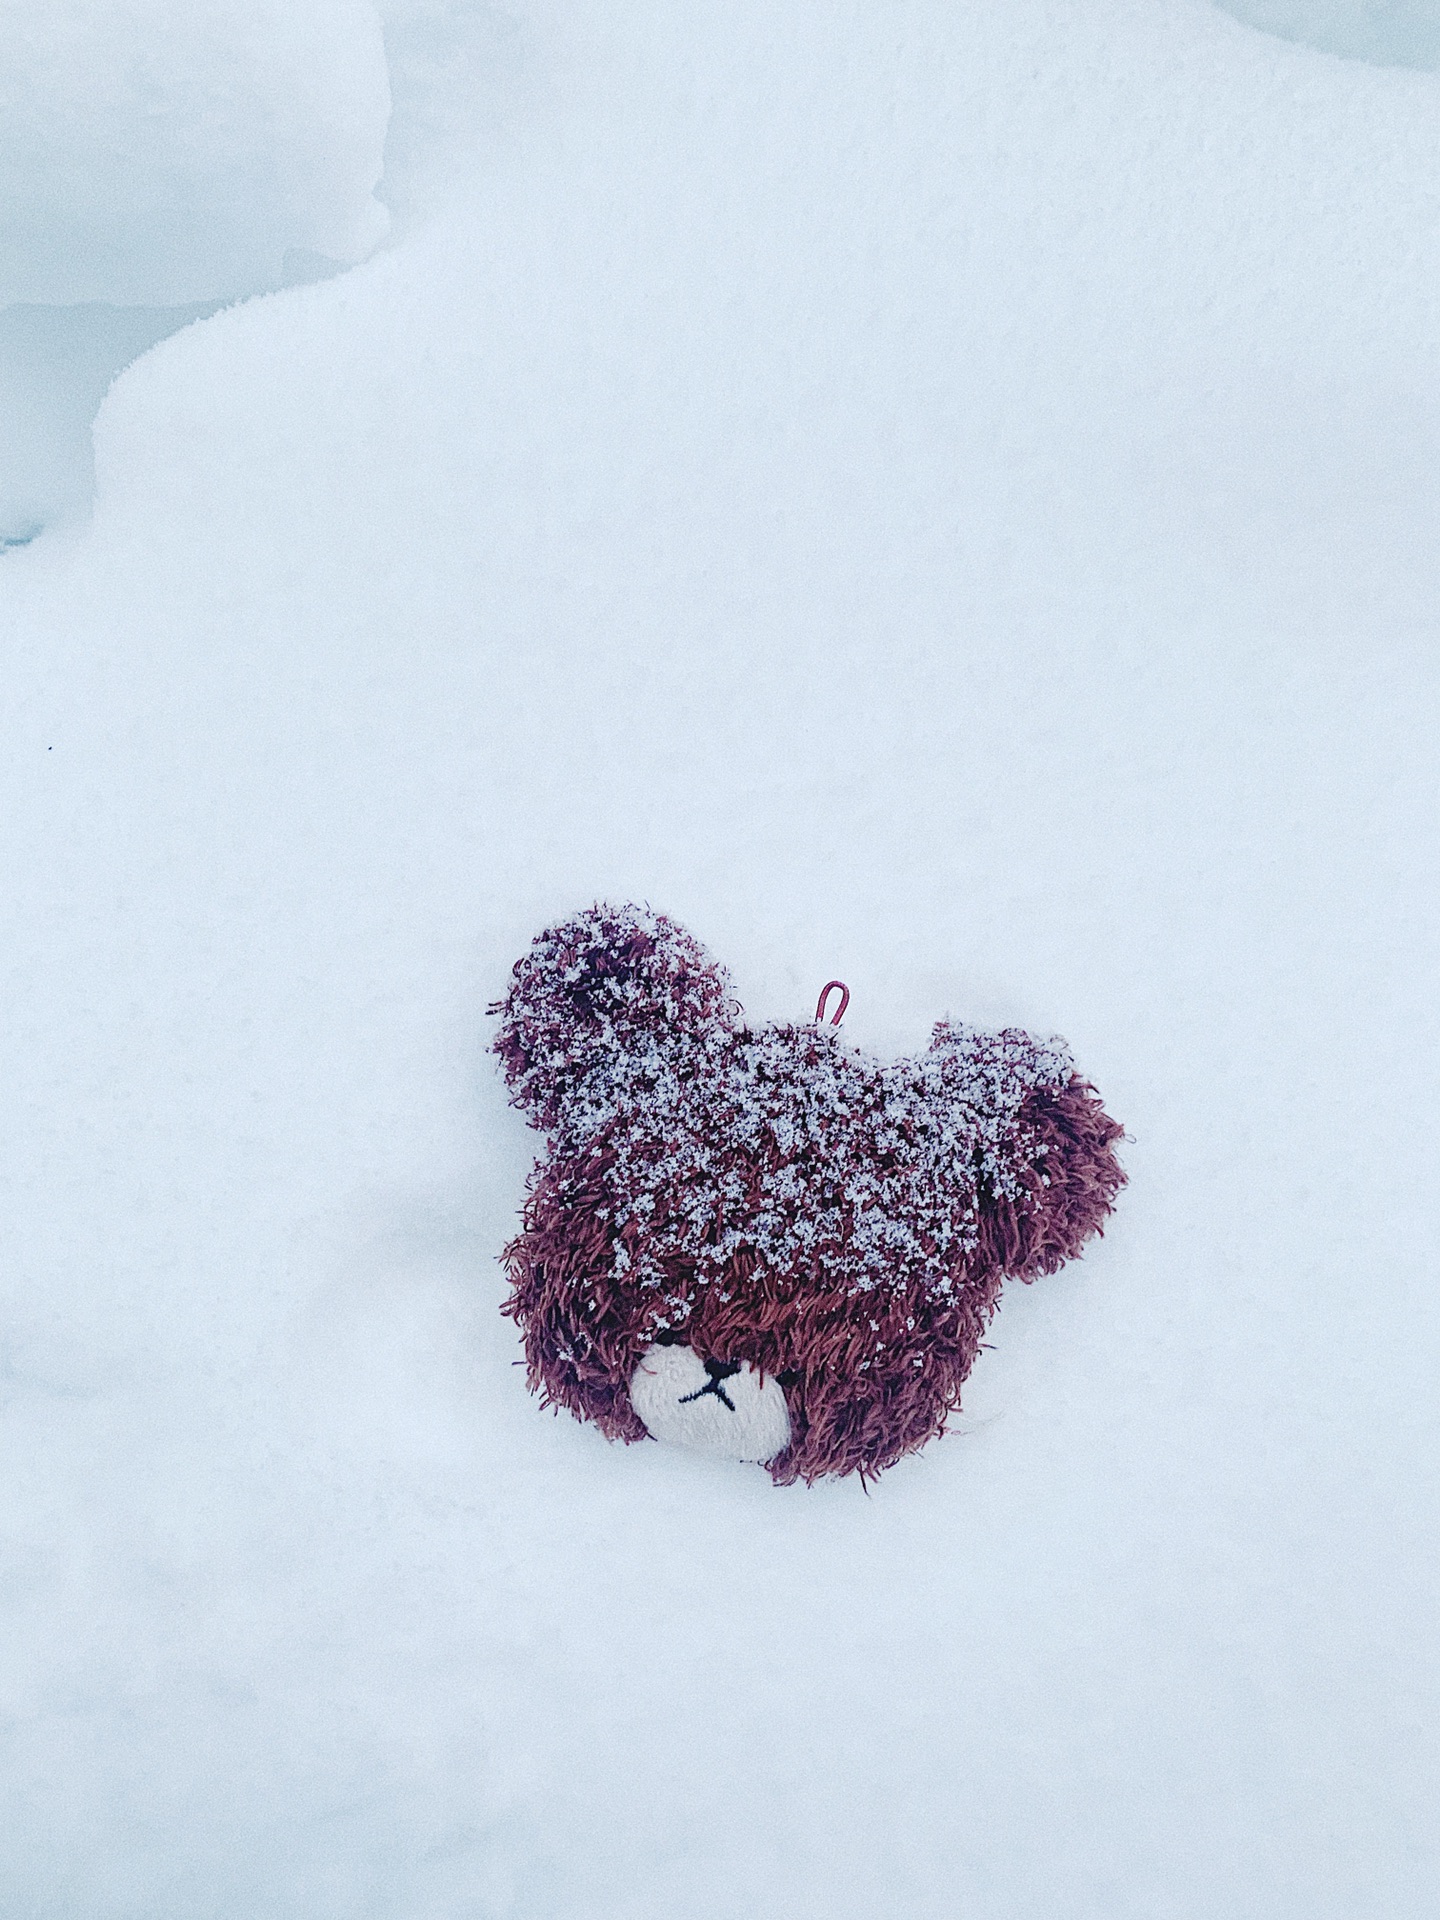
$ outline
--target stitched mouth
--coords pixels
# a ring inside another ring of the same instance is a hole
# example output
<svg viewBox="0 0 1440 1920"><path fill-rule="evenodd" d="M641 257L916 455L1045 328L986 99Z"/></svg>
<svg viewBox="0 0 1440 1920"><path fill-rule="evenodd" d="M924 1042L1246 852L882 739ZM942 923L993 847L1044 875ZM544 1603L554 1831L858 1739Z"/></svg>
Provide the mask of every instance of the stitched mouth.
<svg viewBox="0 0 1440 1920"><path fill-rule="evenodd" d="M725 1363L707 1359L703 1363L709 1376L705 1386L690 1394L680 1397L678 1404L683 1405L694 1402L701 1398L713 1395L731 1412L735 1412L735 1405L724 1390L722 1382L741 1372L741 1363Z"/></svg>

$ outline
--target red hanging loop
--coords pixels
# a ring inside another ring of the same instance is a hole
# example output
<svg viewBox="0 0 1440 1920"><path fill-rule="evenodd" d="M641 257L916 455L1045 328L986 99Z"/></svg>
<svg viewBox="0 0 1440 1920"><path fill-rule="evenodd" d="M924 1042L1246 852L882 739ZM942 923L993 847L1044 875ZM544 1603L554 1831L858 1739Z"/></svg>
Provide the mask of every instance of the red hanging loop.
<svg viewBox="0 0 1440 1920"><path fill-rule="evenodd" d="M839 1025L848 1006L850 995L848 988L843 981L833 980L825 984L820 994L816 1010L815 1019L816 1023L823 1023L828 996L834 988L838 988L842 997L838 1008L830 1023L835 1026Z"/></svg>

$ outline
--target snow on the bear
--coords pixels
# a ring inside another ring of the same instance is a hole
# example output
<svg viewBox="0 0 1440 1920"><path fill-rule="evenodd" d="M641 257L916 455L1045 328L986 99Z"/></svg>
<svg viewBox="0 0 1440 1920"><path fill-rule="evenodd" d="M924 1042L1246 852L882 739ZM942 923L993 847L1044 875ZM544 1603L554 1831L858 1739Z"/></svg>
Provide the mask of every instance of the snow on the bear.
<svg viewBox="0 0 1440 1920"><path fill-rule="evenodd" d="M630 905L595 907L540 935L516 967L495 1043L515 1102L547 1137L519 1234L505 1254L513 1290L505 1309L522 1327L532 1388L618 1439L655 1438L765 1464L778 1484L854 1472L873 1476L941 1431L954 1408L1006 1276L1026 1280L1057 1270L1100 1228L1124 1179L1113 1149L1122 1135L1060 1041L940 1021L925 1053L887 1065L847 1045L834 1024L747 1024L724 971L689 933L665 916Z"/></svg>

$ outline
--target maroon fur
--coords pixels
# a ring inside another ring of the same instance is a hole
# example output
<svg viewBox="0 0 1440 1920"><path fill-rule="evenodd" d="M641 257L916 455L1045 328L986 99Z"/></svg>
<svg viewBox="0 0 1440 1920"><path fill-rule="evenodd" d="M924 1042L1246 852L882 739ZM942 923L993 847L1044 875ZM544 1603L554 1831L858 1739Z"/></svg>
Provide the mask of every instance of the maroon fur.
<svg viewBox="0 0 1440 1920"><path fill-rule="evenodd" d="M769 1469L778 1484L852 1472L873 1476L944 1429L1006 1278L1054 1273L1102 1224L1124 1179L1113 1150L1122 1133L1058 1042L939 1023L927 1053L886 1066L848 1047L830 1027L745 1025L724 973L683 928L645 909L596 907L541 935L515 969L496 1045L514 1100L548 1136L518 1236L505 1253L513 1291L504 1309L522 1328L532 1389L625 1442L647 1437L627 1392L638 1357L658 1339L683 1339L704 1359L749 1362L785 1387L793 1441Z"/></svg>

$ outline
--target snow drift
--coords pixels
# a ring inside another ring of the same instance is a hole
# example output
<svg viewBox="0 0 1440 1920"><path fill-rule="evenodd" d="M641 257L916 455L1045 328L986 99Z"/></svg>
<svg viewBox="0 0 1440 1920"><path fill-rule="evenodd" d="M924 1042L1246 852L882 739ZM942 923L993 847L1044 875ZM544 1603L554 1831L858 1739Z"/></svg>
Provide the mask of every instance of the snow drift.
<svg viewBox="0 0 1440 1920"><path fill-rule="evenodd" d="M4 0L0 7L0 305L17 302L170 306L231 296L282 284L299 254L347 264L366 255L386 229L386 214L375 197L390 100L379 15L363 0L44 0Z"/></svg>

